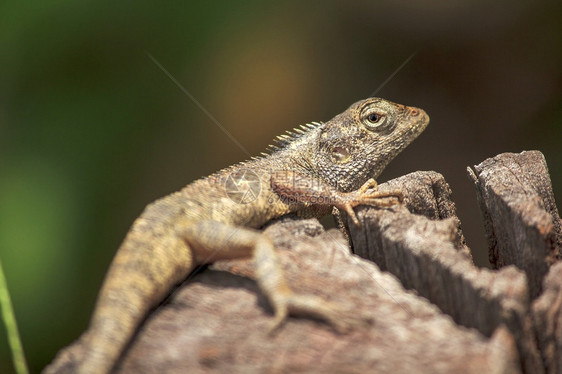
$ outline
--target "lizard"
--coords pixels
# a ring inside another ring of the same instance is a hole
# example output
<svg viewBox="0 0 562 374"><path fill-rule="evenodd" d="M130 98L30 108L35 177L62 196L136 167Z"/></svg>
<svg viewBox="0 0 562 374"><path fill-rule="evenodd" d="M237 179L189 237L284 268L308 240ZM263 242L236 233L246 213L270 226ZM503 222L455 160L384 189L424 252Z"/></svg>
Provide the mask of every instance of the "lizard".
<svg viewBox="0 0 562 374"><path fill-rule="evenodd" d="M421 109L398 104L379 98L369 98L354 103L345 111L326 122L312 122L278 137L276 145L270 145L268 153L234 165L191 183L178 191L149 204L135 221L115 255L103 284L88 328L75 343L61 353L45 368L45 373L77 372L82 374L111 372L150 310L162 302L175 286L185 280L196 267L219 260L253 258L257 284L273 308L272 332L291 315L301 315L319 318L338 328L346 328L349 322L342 322L340 307L317 296L297 294L290 289L278 264L272 241L258 229L270 220L289 214L305 217L320 217L336 210L345 211L355 225L359 223L353 209L359 205L386 207L402 202L401 191L378 192L375 180L389 162L423 131L429 123L429 116ZM73 346L81 349L79 358L70 353ZM259 185L259 192L251 190Z"/></svg>

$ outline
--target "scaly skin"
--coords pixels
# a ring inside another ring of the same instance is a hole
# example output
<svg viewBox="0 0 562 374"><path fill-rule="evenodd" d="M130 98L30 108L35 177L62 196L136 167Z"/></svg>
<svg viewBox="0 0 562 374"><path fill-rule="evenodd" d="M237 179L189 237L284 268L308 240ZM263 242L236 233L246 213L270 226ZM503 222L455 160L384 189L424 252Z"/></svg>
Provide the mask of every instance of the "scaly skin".
<svg viewBox="0 0 562 374"><path fill-rule="evenodd" d="M392 103L382 99L370 98L356 103L328 122L310 124L278 138L279 147L273 146L272 153L228 168L188 185L179 191L150 204L133 224L111 265L100 293L89 328L76 343L61 353L45 372L107 373L111 371L149 311L166 297L174 286L186 278L196 266L224 259L254 257L257 282L275 310L272 328L276 328L292 313L320 317L337 328L350 327L341 318L341 308L309 295L305 296L294 294L289 288L277 263L273 246L268 238L256 230L271 219L290 213L318 217L329 213L333 206L344 210L357 222L352 208L359 205L389 206L401 200L401 192L379 193L374 180L391 160L425 129L430 120L423 110ZM253 186L259 185L259 195L242 203L227 192L227 184L244 189L243 185L232 185L232 175L237 183L245 181Z"/></svg>

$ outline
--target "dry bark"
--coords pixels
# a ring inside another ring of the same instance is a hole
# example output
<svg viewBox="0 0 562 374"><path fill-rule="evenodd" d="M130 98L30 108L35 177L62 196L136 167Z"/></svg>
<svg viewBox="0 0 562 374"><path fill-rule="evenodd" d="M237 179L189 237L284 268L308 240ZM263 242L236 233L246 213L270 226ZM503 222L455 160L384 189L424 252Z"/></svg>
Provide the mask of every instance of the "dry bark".
<svg viewBox="0 0 562 374"><path fill-rule="evenodd" d="M543 155L536 150L517 154L505 153L489 159L469 170L469 174L474 181L488 239L490 262L497 268L512 264L525 271L532 300L532 315L538 347L547 373L562 373L562 266L562 233L561 222L554 199L546 162Z"/></svg>
<svg viewBox="0 0 562 374"><path fill-rule="evenodd" d="M290 318L277 334L269 337L267 330L272 317L270 307L252 279L252 267L248 261L222 263L197 275L178 289L168 303L160 307L145 324L121 365L120 372L297 372L360 373L364 372L421 373L505 373L518 372L517 350L511 334L505 329L498 329L490 339L475 331L457 325L426 300L404 289L394 277L381 271L373 264L350 254L344 237L336 230L324 231L315 220L301 221L286 220L270 227L265 231L274 240L291 287L298 292L316 294L350 309L342 314L369 316L374 321L372 325L358 326L347 333L339 334L322 322L309 319Z"/></svg>
<svg viewBox="0 0 562 374"><path fill-rule="evenodd" d="M540 294L542 282L550 266L562 257L562 236L561 225L554 199L546 162L543 155L538 150L517 154L505 153L486 160L468 171L476 187L488 241L490 262L496 268L512 264L525 271L528 278L531 297L535 298Z"/></svg>
<svg viewBox="0 0 562 374"><path fill-rule="evenodd" d="M380 190L401 188L405 196L405 204L387 209L356 208L361 226L348 225L354 252L372 262L350 254L348 242L338 230L325 231L316 220L295 220L288 218L272 223L265 231L273 240L291 288L298 293L315 294L348 310L342 312L342 320L351 316L374 322L355 326L347 333L339 334L322 321L291 317L274 336L267 333L272 317L272 309L254 281L251 261L235 261L218 263L193 275L176 290L170 298L151 313L119 364L118 372L191 372L312 372L345 373L375 372L458 373L562 373L562 262L556 262L561 256L562 231L544 158L538 151L518 154L504 154L485 161L470 172L476 186L490 247L490 257L497 270L477 268L473 263L456 215L450 188L440 174L433 172L416 172L381 185ZM81 355L79 342L67 355Z"/></svg>
<svg viewBox="0 0 562 374"><path fill-rule="evenodd" d="M406 288L414 289L452 317L460 325L475 328L488 337L500 326L505 325L515 337L524 371L530 373L543 372L543 365L535 341L536 340L529 313L530 306L526 279L524 273L513 267L495 271L474 266L470 257L464 253L465 246L457 239L463 235L459 233L458 219L455 215L448 188L432 188L427 187L412 190L405 188L406 206L385 210L364 207L359 210L360 226L350 226L354 251L361 256L375 261L381 268L397 276ZM406 186L419 186L431 182L432 186L442 186L447 183L437 173L417 172L397 179L392 183L400 183ZM428 213L431 218L444 216L438 213L440 205L449 207L444 220L431 220L424 216L414 214L409 211Z"/></svg>
<svg viewBox="0 0 562 374"><path fill-rule="evenodd" d="M562 261L551 267L549 272L545 278L542 295L534 301L532 305L532 315L538 340L540 350L548 373L558 373L562 372Z"/></svg>

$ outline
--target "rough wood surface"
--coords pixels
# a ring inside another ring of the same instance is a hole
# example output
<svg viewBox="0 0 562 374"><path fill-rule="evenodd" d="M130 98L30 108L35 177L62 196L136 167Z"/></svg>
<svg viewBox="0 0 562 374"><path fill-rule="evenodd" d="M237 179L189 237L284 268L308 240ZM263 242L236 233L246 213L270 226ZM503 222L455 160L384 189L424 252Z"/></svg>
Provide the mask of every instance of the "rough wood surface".
<svg viewBox="0 0 562 374"><path fill-rule="evenodd" d="M453 234L453 243L456 248L463 253L471 257L471 253L468 247L461 229L461 223L456 214L456 210L455 205L452 199L452 191L442 175L433 171L419 171L388 181L380 186L381 191L388 190L401 190L404 194L406 206L411 213L424 216L432 220L439 220L450 219L455 228Z"/></svg>
<svg viewBox="0 0 562 374"><path fill-rule="evenodd" d="M537 332L538 344L548 373L562 373L562 262L559 262L550 268L543 285L543 292L540 297L535 300L532 305L532 314L536 332Z"/></svg>
<svg viewBox="0 0 562 374"><path fill-rule="evenodd" d="M437 189L427 186L415 190L413 198L409 188L405 190L406 206L383 210L366 207L358 209L361 226L350 226L354 252L363 257L373 260L382 268L397 276L406 288L414 289L452 317L459 324L477 329L486 336L490 336L499 326L505 325L515 337L524 370L529 373L538 373L543 371L542 361L535 342L535 336L529 313L530 306L525 275L514 267L507 267L499 271L477 268L463 251L464 247L459 243L458 220L454 215L454 205L450 202L443 202L451 196L438 191L448 191L448 188ZM444 180L435 173L429 179L426 172L416 172L398 179L405 185L420 186L429 183L443 185ZM409 209L416 212L429 212L432 219L437 216L431 212L440 206L452 207L444 220L431 220L424 216L411 213Z"/></svg>
<svg viewBox="0 0 562 374"><path fill-rule="evenodd" d="M292 288L296 291L317 294L349 308L349 313L372 316L374 324L360 327L346 334L338 334L322 322L305 319L292 318L274 337L267 334L268 324L271 320L271 310L252 278L252 268L248 261L221 263L196 275L177 290L167 304L163 305L148 319L121 365L120 372L191 372L280 372L364 373L374 371L391 373L507 373L518 372L517 352L511 334L505 329L500 329L490 338L456 324L427 301L404 289L394 277L379 270L377 266L350 254L347 244L340 233L334 230L324 232L316 221L288 221L273 224L266 231L274 240Z"/></svg>
<svg viewBox="0 0 562 374"><path fill-rule="evenodd" d="M561 225L554 199L546 162L543 155L536 150L518 154L505 153L486 160L468 171L475 184L488 241L490 262L496 268L512 264L525 271L528 278L531 297L535 298L540 294L543 278L546 274L550 265L562 258L562 234Z"/></svg>
<svg viewBox="0 0 562 374"><path fill-rule="evenodd" d="M406 204L386 209L356 208L361 226L348 225L354 252L374 263L351 254L348 242L338 230L325 231L316 220L294 220L287 218L270 224L265 231L273 240L290 285L296 292L319 295L348 309L342 316L361 316L372 319L372 324L358 326L345 334L338 334L319 320L292 318L274 335L267 335L272 311L253 279L253 268L250 261L220 262L189 277L166 302L153 311L137 335L118 368L121 373L294 372L359 373L366 372L395 373L562 373L562 296L561 227L544 158L538 151L518 154L504 154L485 161L470 172L475 183L490 246L490 257L497 270L477 268L473 263L456 215L450 188L440 174L433 172L416 172L380 185L381 190L403 190ZM70 355L81 353L79 341L62 359L72 362Z"/></svg>

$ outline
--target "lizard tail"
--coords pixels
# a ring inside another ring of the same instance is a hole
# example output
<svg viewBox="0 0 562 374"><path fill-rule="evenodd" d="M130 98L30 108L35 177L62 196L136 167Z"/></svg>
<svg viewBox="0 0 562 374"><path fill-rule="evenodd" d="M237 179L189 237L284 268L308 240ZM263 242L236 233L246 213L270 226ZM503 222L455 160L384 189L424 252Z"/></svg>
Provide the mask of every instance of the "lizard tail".
<svg viewBox="0 0 562 374"><path fill-rule="evenodd" d="M161 233L153 228L149 230L142 230L148 224L140 217L133 226L113 260L98 298L96 307L88 330L84 335L84 355L76 371L81 374L100 373L110 373L138 328L150 310L165 298L174 285L182 281L193 269L193 257L187 243L163 228Z"/></svg>
<svg viewBox="0 0 562 374"><path fill-rule="evenodd" d="M172 287L183 280L192 271L193 263L190 250L185 242L172 235L165 235L159 243L149 242L139 239L133 229L117 254L111 266L99 296L96 308L86 338L86 356L81 364L78 372L82 374L95 373L109 373L150 309L163 300Z"/></svg>
<svg viewBox="0 0 562 374"><path fill-rule="evenodd" d="M152 229L150 241L145 241L139 231L132 229L117 254L111 266L99 296L86 341L87 347L87 355L81 365L79 372L81 374L110 372L116 362L150 309L163 300L172 287L183 280L193 269L193 261L190 250L185 242L174 235L156 235Z"/></svg>

